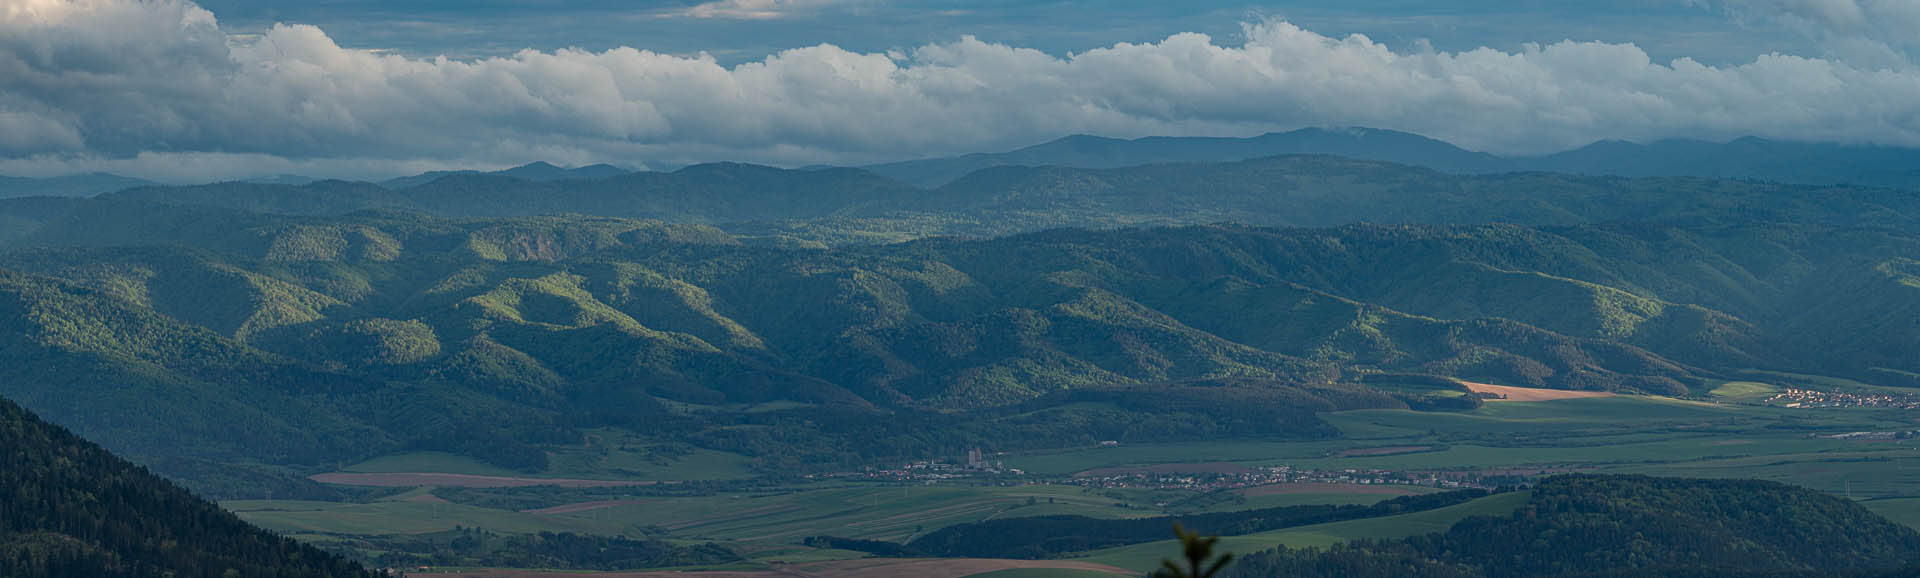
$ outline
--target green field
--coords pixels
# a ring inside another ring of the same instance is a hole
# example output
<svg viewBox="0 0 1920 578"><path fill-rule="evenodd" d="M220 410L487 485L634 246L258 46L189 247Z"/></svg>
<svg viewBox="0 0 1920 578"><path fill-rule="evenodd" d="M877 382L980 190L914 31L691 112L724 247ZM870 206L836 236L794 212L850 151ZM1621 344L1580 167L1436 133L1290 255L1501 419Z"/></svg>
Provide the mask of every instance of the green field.
<svg viewBox="0 0 1920 578"><path fill-rule="evenodd" d="M435 498L427 490L416 490L365 504L347 503L254 500L229 501L221 504L245 520L269 529L296 534L355 535L418 534L450 530L457 526L484 528L500 532L527 533L546 531L604 534L637 534L631 521L585 516L544 516L450 503Z"/></svg>
<svg viewBox="0 0 1920 578"><path fill-rule="evenodd" d="M1349 505L1370 505L1396 496L1380 494L1346 493L1289 493L1248 496L1242 501L1231 501L1219 503L1204 510L1210 512L1219 512L1319 504ZM1406 487L1410 491L1416 493L1427 493L1438 490L1419 487Z"/></svg>
<svg viewBox="0 0 1920 578"><path fill-rule="evenodd" d="M1116 574L1088 570L1066 569L1029 568L1027 569L1018 569L1004 570L970 575L965 578L1114 578Z"/></svg>
<svg viewBox="0 0 1920 578"><path fill-rule="evenodd" d="M1649 397L1624 397L1493 403L1473 412L1422 412L1403 410L1364 410L1333 413L1322 416L1352 439L1305 443L1237 441L1208 444L1140 444L1023 456L1008 460L1009 464L1043 474L1062 474L1104 467L1162 463L1226 461L1251 467L1284 465L1307 469L1466 470L1514 469L1675 471L1724 469L1723 475L1793 480L1794 474L1744 476L1739 468L1719 468L1726 460L1771 456L1790 461L1821 461L1831 452L1867 452L1891 457L1908 446L1900 444L1865 444L1857 441L1808 438L1809 432L1887 431L1912 427L1902 411L1879 409L1793 409L1709 403ZM1380 456L1329 457L1339 449L1388 445L1439 445L1443 450ZM1920 496L1920 483L1906 490L1886 486L1879 492L1910 491ZM1820 472L1802 472L1817 486ZM1889 462L1887 472L1900 472Z"/></svg>
<svg viewBox="0 0 1920 578"><path fill-rule="evenodd" d="M995 518L1068 514L1107 518L1155 515L1154 511L1117 507L1115 499L1066 486L973 487L969 486L864 486L828 487L771 493L735 493L698 497L633 497L631 503L561 514L537 514L441 502L422 490L367 504L279 501L235 501L224 504L249 521L280 531L339 535L423 533L446 530L456 525L508 532L562 531L638 535L646 525L667 529L678 539L790 544L809 536L828 534L867 539L902 540L949 525Z"/></svg>
<svg viewBox="0 0 1920 578"><path fill-rule="evenodd" d="M584 446L558 448L550 454L550 467L544 472L520 472L497 467L467 457L439 452L416 452L383 456L346 467L344 471L366 473L445 473L494 476L671 481L733 480L751 478L756 474L749 467L750 459L741 455L704 449L693 449L682 455L650 460L647 452L652 446L643 440L630 437L620 432L596 430Z"/></svg>
<svg viewBox="0 0 1920 578"><path fill-rule="evenodd" d="M1749 381L1729 381L1721 384L1711 390L1710 395L1717 400L1735 403L1758 403L1771 396L1780 392L1782 388L1771 384Z"/></svg>
<svg viewBox="0 0 1920 578"><path fill-rule="evenodd" d="M1396 538L1446 530L1459 520L1478 515L1505 515L1526 502L1528 494L1523 491L1495 495L1451 507L1394 516L1321 524L1253 534L1222 537L1215 550L1245 554L1267 550L1282 545L1293 547L1323 547L1344 541L1362 538ZM1080 560L1142 571L1148 571L1158 566L1162 558L1174 555L1180 548L1176 540L1169 540L1095 551Z"/></svg>
<svg viewBox="0 0 1920 578"><path fill-rule="evenodd" d="M1346 437L1319 441L1237 440L1208 443L1124 443L1118 446L1009 455L1007 464L1041 476L1062 476L1097 468L1178 463L1228 462L1245 467L1280 466L1318 470L1393 470L1516 473L1572 471L1777 480L1851 496L1895 520L1920 527L1920 448L1905 440L1872 442L1820 438L1810 434L1912 429L1910 418L1898 410L1854 408L1798 409L1752 405L1751 400L1773 394L1773 386L1755 382L1725 382L1712 391L1720 403L1634 396L1531 402L1498 402L1467 412L1364 410L1321 415ZM461 498L469 504L445 503L426 489L359 504L289 501L238 501L225 504L247 520L310 539L443 531L460 525L504 532L565 531L721 542L756 560L818 561L859 557L860 553L802 547L805 537L823 535L902 542L952 524L1011 517L1064 515L1117 518L1314 504L1369 504L1388 495L1333 492L1247 495L1244 490L1092 489L1063 485L890 484L862 482L817 482L766 489L724 491L709 495L539 494L540 490L484 491ZM556 452L545 477L660 479L727 479L750 476L742 456L704 450L677 453L663 464L644 441L598 431L589 444ZM1224 538L1224 547L1244 553L1279 546L1321 546L1356 538L1386 538L1442 530L1466 515L1508 512L1523 497L1505 494L1451 508L1372 520L1359 520ZM382 457L347 468L359 472L430 472L527 476L447 454L425 452ZM1173 551L1170 541L1100 551L1087 560L1141 570ZM1432 451L1334 458L1344 449L1432 445ZM602 500L614 502L562 512L513 511Z"/></svg>

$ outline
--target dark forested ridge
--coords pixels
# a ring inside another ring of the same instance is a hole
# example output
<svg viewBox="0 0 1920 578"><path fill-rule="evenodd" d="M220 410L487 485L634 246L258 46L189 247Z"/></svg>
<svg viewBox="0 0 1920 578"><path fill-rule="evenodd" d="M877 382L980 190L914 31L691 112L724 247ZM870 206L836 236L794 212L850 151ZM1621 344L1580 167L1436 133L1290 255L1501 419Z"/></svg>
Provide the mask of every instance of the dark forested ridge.
<svg viewBox="0 0 1920 578"><path fill-rule="evenodd" d="M1912 575L1920 558L1920 533L1874 514L1855 503L1828 494L1772 482L1745 480L1700 480L1578 475L1550 478L1537 485L1529 502L1507 517L1470 517L1442 533L1389 541L1359 541L1324 549L1281 550L1244 556L1230 572L1238 578L1291 577L1392 578L1582 576L1875 576Z"/></svg>
<svg viewBox="0 0 1920 578"><path fill-rule="evenodd" d="M1307 505L1177 516L1121 519L1097 519L1081 516L1049 516L1002 519L949 526L920 537L907 545L911 552L947 557L1014 558L1044 558L1110 547L1165 540L1168 528L1175 524L1205 535L1240 535L1307 525L1411 513L1455 505L1489 495L1485 490L1463 490L1389 499L1370 505Z"/></svg>
<svg viewBox="0 0 1920 578"><path fill-rule="evenodd" d="M468 528L459 528L449 531L426 534L391 536L370 540L370 546L379 553L378 563L391 567L444 566L531 568L566 570L596 570L613 571L665 567L715 565L743 560L739 554L714 543L679 545L662 540L547 532L528 534L504 534Z"/></svg>
<svg viewBox="0 0 1920 578"><path fill-rule="evenodd" d="M0 576L11 578L70 577L74 578L149 577L205 578L260 577L308 578L372 576L357 564L251 526L230 513L31 414L11 402L0 399Z"/></svg>

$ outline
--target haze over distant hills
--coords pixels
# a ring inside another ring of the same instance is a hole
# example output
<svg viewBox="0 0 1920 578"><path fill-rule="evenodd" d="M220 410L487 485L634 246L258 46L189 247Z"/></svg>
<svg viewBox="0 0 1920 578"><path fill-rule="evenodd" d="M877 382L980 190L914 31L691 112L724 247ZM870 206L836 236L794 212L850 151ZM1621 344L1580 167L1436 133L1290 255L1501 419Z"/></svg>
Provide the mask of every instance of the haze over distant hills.
<svg viewBox="0 0 1920 578"><path fill-rule="evenodd" d="M1513 172L1552 172L1578 175L1644 177L1692 177L1757 180L1796 184L1843 184L1911 189L1920 188L1920 149L1863 145L1775 141L1750 137L1724 143L1690 140L1663 140L1646 144L1606 140L1571 150L1538 156L1500 156L1466 150L1446 142L1400 131L1357 128L1310 128L1243 138L1213 137L1150 137L1128 140L1078 134L1012 151L866 165L861 169L920 188L939 188L983 169L1012 166L1100 169L1171 163L1219 163L1285 155L1325 155L1422 167L1453 174L1489 174ZM415 188L449 176L500 176L532 182L603 180L634 172L603 163L567 169L542 161L498 171L455 170L430 172L378 181L377 185L392 190ZM156 184L149 181L101 173L40 179L0 176L0 198L27 196L87 196ZM304 185L323 180L300 175L276 175L242 180L254 184ZM822 170L834 167L818 166L802 170Z"/></svg>
<svg viewBox="0 0 1920 578"><path fill-rule="evenodd" d="M46 178L25 178L0 175L0 198L32 196L83 197L135 187L156 184L150 181L102 173L85 174Z"/></svg>
<svg viewBox="0 0 1920 578"><path fill-rule="evenodd" d="M632 171L605 164L595 164L569 169L560 167L543 161L535 162L504 170L488 172L476 171L436 171L381 181L380 185L396 190L422 185L450 175L491 175L508 177L537 182L547 182L574 179L600 179L626 174Z"/></svg>
<svg viewBox="0 0 1920 578"><path fill-rule="evenodd" d="M1004 153L985 153L866 166L878 174L920 186L940 186L980 169L1001 166L1058 166L1080 168L1113 168L1154 163L1235 161L1285 154L1320 154L1397 163L1462 174L1540 171L1588 175L1640 176L1681 176L1762 180L1803 184L1848 184L1902 188L1920 188L1920 150L1909 148L1773 141L1748 137L1725 143L1688 140L1666 140L1643 144L1607 140L1572 150L1539 156L1497 156L1463 149L1445 142L1405 132L1363 128L1309 128L1248 138L1152 137L1128 140L1078 135Z"/></svg>

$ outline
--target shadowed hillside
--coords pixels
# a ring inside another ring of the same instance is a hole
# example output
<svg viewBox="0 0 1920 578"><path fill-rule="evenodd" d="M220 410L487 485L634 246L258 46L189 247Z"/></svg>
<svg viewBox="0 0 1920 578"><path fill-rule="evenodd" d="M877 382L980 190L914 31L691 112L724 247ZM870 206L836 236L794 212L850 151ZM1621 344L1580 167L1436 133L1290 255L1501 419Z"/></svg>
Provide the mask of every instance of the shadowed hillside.
<svg viewBox="0 0 1920 578"><path fill-rule="evenodd" d="M254 527L214 505L55 426L44 422L7 400L0 402L0 480L0 575L16 578L82 576L103 578L165 576L186 578L265 577L305 578L373 576L356 564Z"/></svg>

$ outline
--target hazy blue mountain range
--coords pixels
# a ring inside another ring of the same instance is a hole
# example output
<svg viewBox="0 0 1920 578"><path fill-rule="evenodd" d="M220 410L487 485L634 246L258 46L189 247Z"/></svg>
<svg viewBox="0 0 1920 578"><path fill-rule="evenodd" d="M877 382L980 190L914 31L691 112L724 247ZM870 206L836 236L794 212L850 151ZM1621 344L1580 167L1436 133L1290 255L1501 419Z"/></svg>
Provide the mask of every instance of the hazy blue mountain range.
<svg viewBox="0 0 1920 578"><path fill-rule="evenodd" d="M1844 184L1912 189L1920 187L1920 149L1866 145L1784 142L1748 137L1725 143L1685 140L1665 140L1642 144L1618 141L1605 141L1550 155L1501 157L1462 149L1451 144L1404 132L1363 128L1308 129L1243 138L1155 137L1127 140L1077 135L1013 151L880 164L863 167L885 176L921 186L938 187L981 169L1002 166L1058 166L1080 168L1113 168L1157 163L1237 161L1285 154L1322 154L1424 167L1459 175L1533 171L1637 177L1696 177L1742 179L1823 185Z"/></svg>
<svg viewBox="0 0 1920 578"><path fill-rule="evenodd" d="M25 178L0 175L0 198L36 196L83 197L140 186L153 185L150 181L102 173L85 174L47 178Z"/></svg>
<svg viewBox="0 0 1920 578"><path fill-rule="evenodd" d="M1724 143L1688 140L1662 140L1645 144L1608 140L1567 151L1540 156L1498 156L1463 149L1448 143L1407 132L1357 128L1312 128L1248 137L1150 137L1128 140L1078 134L1012 151L876 164L860 168L920 188L935 189L983 169L1012 166L1105 169L1169 163L1220 163L1286 155L1324 155L1408 165L1457 174L1490 174L1514 172L1553 172L1579 175L1645 177L1693 177L1756 180L1798 184L1920 188L1920 149L1863 145L1777 141L1748 137ZM452 175L504 176L534 182L607 179L632 172L603 163L567 169L543 161L498 171L436 171L379 181L379 185L392 190L409 189ZM0 198L26 196L86 196L153 184L149 181L99 173L42 179L0 176ZM256 184L306 185L321 179L297 175L278 175L244 180Z"/></svg>
<svg viewBox="0 0 1920 578"><path fill-rule="evenodd" d="M861 169L789 170L742 164L698 165L670 173L638 172L600 179L539 182L499 175L451 174L411 188L394 190L370 183L321 181L301 186L235 183L180 187L142 187L111 194L109 199L225 208L266 214L336 216L367 210L418 211L449 218L533 216L570 213L720 225L745 235L827 242L895 241L932 235L988 236L1061 227L1095 227L1232 222L1274 226L1332 226L1356 222L1443 224L1496 222L1555 225L1617 221L1772 221L1916 229L1920 222L1920 195L1894 189L1796 185L1690 178L1586 177L1547 173L1458 175L1402 165L1324 156L1280 156L1233 162L1162 164L1110 169L1047 167L986 168L935 190L917 188ZM0 239L24 236L39 223L28 208L44 217L57 202L22 200L0 210L16 226L0 231Z"/></svg>
<svg viewBox="0 0 1920 578"><path fill-rule="evenodd" d="M564 168L542 161L539 161L505 170L487 172L477 171L436 171L381 181L380 185L394 189L400 189L418 186L449 175L490 175L510 177L529 181L544 182L574 179L598 179L621 175L630 172L607 164L595 164L570 169Z"/></svg>
<svg viewBox="0 0 1920 578"><path fill-rule="evenodd" d="M955 157L889 163L862 167L879 174L919 186L938 187L981 169L1004 166L1055 166L1079 168L1112 168L1163 163L1227 162L1282 155L1327 155L1421 166L1454 173L1488 173L1514 170L1515 164L1489 154L1467 151L1444 142L1404 132L1361 128L1339 129L1312 128L1283 133L1271 133L1249 138L1185 137L1154 137L1126 140L1084 135L1076 135L1004 153L978 153Z"/></svg>

